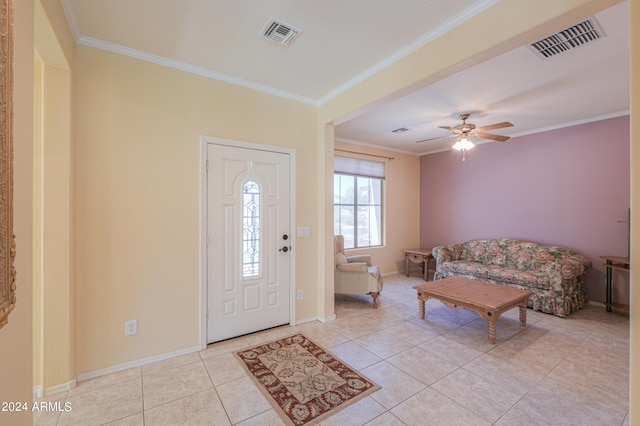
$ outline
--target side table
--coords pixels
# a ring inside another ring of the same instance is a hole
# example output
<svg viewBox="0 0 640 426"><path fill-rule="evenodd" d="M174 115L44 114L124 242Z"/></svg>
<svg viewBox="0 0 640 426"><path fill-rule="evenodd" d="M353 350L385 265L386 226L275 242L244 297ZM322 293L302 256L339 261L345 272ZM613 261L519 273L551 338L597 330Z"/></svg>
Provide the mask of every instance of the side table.
<svg viewBox="0 0 640 426"><path fill-rule="evenodd" d="M606 302L605 304L607 313L612 311L612 306L626 310L624 305L617 305L612 302L612 270L615 269L630 272L630 259L627 257L613 256L605 255L599 257L607 262L603 264L606 268Z"/></svg>
<svg viewBox="0 0 640 426"><path fill-rule="evenodd" d="M415 248L411 249L407 249L403 250L405 254L405 258L406 274L407 278L410 274L410 262L418 264L422 264L422 271L424 275L424 280L428 282L429 268L429 260L433 258L432 252L432 248Z"/></svg>

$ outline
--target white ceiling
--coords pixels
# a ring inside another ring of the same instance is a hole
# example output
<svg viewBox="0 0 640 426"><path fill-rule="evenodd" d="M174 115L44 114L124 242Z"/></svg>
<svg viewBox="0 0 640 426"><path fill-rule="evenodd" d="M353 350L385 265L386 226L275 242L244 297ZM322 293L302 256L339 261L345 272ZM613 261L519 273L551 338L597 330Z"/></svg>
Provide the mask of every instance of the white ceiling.
<svg viewBox="0 0 640 426"><path fill-rule="evenodd" d="M325 0L321 1L281 0L61 0L74 35L79 43L117 52L304 102L319 105L434 38L494 4L499 0ZM415 140L447 135L439 126L456 126L460 112L472 112L469 122L480 126L508 120L515 126L494 133L515 136L600 118L627 114L629 109L629 74L628 5L627 0L594 16L606 37L549 59L541 60L524 46L336 126L336 139L419 155L449 149L451 138L416 145ZM290 46L284 48L258 36L272 16L304 31ZM390 133L401 126L411 130L400 135Z"/></svg>

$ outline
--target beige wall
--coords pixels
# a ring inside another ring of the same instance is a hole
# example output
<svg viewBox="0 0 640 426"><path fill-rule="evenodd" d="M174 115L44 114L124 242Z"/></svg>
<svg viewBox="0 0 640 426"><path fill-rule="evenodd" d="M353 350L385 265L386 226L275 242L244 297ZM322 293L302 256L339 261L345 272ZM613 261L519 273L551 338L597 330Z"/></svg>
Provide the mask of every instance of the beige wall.
<svg viewBox="0 0 640 426"><path fill-rule="evenodd" d="M640 275L639 271L640 265L640 226L634 225L640 222L640 87L640 29L636 24L640 18L640 0L630 0L631 68L631 163L631 210L632 214L631 241L631 291L630 295L631 317L631 342L630 401L635 402L630 405L630 424L635 425L640 424L640 397Z"/></svg>
<svg viewBox="0 0 640 426"><path fill-rule="evenodd" d="M34 101L33 224L33 297L34 385L38 392L60 385L72 383L75 377L73 351L73 306L71 208L71 115L71 71L60 43L51 23L40 2L35 1L35 30Z"/></svg>
<svg viewBox="0 0 640 426"><path fill-rule="evenodd" d="M419 246L420 231L419 227L420 217L420 190L419 186L420 178L420 157L336 141L334 148L382 156L393 157L393 160L370 157L336 151L335 155L367 159L374 161L380 161L385 163L385 190L384 209L385 237L384 246L360 250L349 250L347 255L370 254L374 264L378 265L383 275L405 271L403 249L414 248Z"/></svg>
<svg viewBox="0 0 640 426"><path fill-rule="evenodd" d="M42 268L42 224L43 208L42 204L43 154L42 144L43 134L42 117L43 101L43 85L44 65L37 51L34 54L34 114L33 175L33 219L32 234L33 260L32 267L33 279L32 283L33 289L33 381L34 387L42 387L42 283L43 279Z"/></svg>
<svg viewBox="0 0 640 426"><path fill-rule="evenodd" d="M32 274L32 245L31 216L32 206L33 118L34 14L32 1L16 1L14 23L14 118L14 226L16 237L17 253L16 258L17 280L16 307L9 317L8 323L0 331L0 401L32 401L32 292L31 288ZM0 424L23 425L31 425L31 412L16 413L0 412Z"/></svg>
<svg viewBox="0 0 640 426"><path fill-rule="evenodd" d="M204 232L200 227L200 148L200 139L203 135L292 148L296 150L296 226L310 226L312 237L296 240L296 283L307 297L296 305L296 318L301 319L316 317L317 291L318 203L314 190L316 173L316 108L280 98L93 48L77 46L75 67L75 163L76 307L77 371L80 375L146 358L200 347L200 241ZM125 320L138 320L138 335L124 337Z"/></svg>

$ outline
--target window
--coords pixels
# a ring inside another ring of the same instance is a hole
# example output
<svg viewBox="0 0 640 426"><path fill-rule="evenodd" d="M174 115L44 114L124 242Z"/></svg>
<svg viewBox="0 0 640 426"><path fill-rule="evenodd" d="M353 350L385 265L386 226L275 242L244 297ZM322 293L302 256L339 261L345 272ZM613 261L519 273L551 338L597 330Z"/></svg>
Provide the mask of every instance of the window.
<svg viewBox="0 0 640 426"><path fill-rule="evenodd" d="M343 157L335 157L334 169L334 234L344 236L345 248L362 248L382 245L383 226L382 213L382 207L384 172L384 163L380 163Z"/></svg>

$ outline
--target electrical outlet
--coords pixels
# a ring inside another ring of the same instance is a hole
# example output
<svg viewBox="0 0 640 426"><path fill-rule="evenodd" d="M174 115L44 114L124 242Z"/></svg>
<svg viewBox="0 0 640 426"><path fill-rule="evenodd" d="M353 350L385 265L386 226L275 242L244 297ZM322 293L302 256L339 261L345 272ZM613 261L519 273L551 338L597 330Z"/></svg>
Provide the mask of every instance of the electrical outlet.
<svg viewBox="0 0 640 426"><path fill-rule="evenodd" d="M304 290L298 290L297 295L297 299L299 300L303 300L304 296Z"/></svg>
<svg viewBox="0 0 640 426"><path fill-rule="evenodd" d="M125 336L128 336L137 334L137 320L130 320L125 323Z"/></svg>

